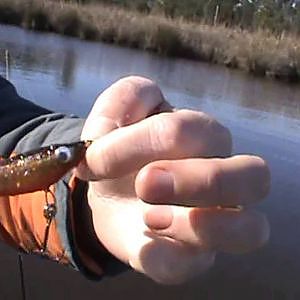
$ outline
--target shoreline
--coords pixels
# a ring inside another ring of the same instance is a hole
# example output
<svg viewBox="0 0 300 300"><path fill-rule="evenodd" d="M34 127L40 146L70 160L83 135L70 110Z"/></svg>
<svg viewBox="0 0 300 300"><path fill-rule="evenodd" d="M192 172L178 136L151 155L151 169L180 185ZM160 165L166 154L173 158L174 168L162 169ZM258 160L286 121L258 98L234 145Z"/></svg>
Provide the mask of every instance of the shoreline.
<svg viewBox="0 0 300 300"><path fill-rule="evenodd" d="M0 4L0 23L15 25L32 30L52 32L75 37L85 40L100 41L153 52L163 56L184 58L222 65L232 68L239 69L251 74L264 77L269 77L289 82L300 82L300 37L286 34L279 37L265 31L248 32L219 25L213 26L183 21L178 19L169 19L156 15L147 15L114 7L105 6L100 4L88 4L84 5L59 2L48 0L33 0L29 1L13 0L2 0Z"/></svg>

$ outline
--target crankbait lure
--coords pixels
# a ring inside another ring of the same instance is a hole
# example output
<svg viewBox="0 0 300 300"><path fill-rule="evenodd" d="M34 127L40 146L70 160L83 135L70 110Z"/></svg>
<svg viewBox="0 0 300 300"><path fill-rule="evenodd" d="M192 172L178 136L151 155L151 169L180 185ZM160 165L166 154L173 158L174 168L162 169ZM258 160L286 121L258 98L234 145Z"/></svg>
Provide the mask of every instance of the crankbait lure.
<svg viewBox="0 0 300 300"><path fill-rule="evenodd" d="M62 144L52 145L36 150L16 155L10 158L0 160L0 196L14 195L42 190L47 191L51 185L58 181L62 177L70 170L74 167L77 166L84 156L87 148L91 143L90 141L80 141L69 144Z"/></svg>

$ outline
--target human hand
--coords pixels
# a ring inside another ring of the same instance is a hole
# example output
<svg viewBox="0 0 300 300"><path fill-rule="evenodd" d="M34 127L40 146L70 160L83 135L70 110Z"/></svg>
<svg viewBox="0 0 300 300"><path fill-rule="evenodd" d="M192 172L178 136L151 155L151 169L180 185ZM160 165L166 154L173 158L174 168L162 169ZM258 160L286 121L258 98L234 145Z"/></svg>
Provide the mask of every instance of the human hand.
<svg viewBox="0 0 300 300"><path fill-rule="evenodd" d="M139 77L129 77L120 80L103 92L96 101L86 121L81 138L94 141L87 150L86 160L77 170L77 175L81 178L89 181L88 201L92 211L94 227L99 240L112 254L138 271L161 283L181 283L203 272L213 265L216 253L220 251L231 253L244 253L258 248L269 239L269 226L265 216L248 208L238 209L239 205L246 207L261 200L269 191L270 177L267 165L261 158L247 155L230 157L232 146L230 132L211 117L203 113L187 110L175 110L165 101L159 88L150 80Z"/></svg>

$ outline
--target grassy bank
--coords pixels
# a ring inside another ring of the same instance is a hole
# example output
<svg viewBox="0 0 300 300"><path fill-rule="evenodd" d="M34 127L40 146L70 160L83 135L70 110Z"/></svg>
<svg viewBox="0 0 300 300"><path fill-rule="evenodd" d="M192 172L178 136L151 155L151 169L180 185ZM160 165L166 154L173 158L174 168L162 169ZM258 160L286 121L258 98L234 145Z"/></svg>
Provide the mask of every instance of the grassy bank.
<svg viewBox="0 0 300 300"><path fill-rule="evenodd" d="M98 4L81 5L49 0L0 0L0 22L12 24L35 30L50 31L77 37L83 39L108 42L155 52L161 55L189 58L225 65L229 67L238 68L257 75L268 76L292 82L300 82L300 42L299 37L288 35L275 36L265 31L250 32L232 29L221 26L211 26L171 19L155 15L146 15L113 7L109 7Z"/></svg>

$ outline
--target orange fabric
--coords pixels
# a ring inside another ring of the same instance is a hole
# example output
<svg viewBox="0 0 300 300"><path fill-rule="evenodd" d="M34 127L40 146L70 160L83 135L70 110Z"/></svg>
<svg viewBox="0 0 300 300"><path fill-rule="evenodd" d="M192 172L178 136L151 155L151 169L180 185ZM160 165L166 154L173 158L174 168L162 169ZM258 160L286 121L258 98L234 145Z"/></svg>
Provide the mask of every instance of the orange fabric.
<svg viewBox="0 0 300 300"><path fill-rule="evenodd" d="M91 251L90 246L85 239L82 238L82 235L87 236L88 230L85 232L78 228L78 221L77 223L73 216L71 219L71 225L72 231L74 235L74 244L82 261L89 269L91 271L99 276L103 274L103 263L96 262L95 259L101 257L101 253L102 254L107 252L101 246L101 249L98 248L97 255L90 255L87 253ZM78 183L79 179L73 174L70 179L69 184L68 184L71 191L73 191L73 194L76 194L76 189L79 185ZM69 203L71 211L75 211L73 209L74 201L72 201ZM87 196L86 193L82 193L83 201L89 201L85 197ZM81 249L84 245L85 249ZM77 198L75 195L74 200ZM90 249L86 249L86 247L89 248ZM81 246L79 243L80 240ZM81 199L78 200L81 201Z"/></svg>
<svg viewBox="0 0 300 300"><path fill-rule="evenodd" d="M43 246L44 239L47 221L43 214L43 209L46 202L46 196L44 191L37 191L37 192L13 196L0 196L0 238L5 242L28 253L39 253ZM59 261L64 264L69 264L69 260L65 255L59 235L57 230L57 226L55 218L51 222L50 228L46 252L46 256L52 259ZM48 199L49 203L53 203L55 200L52 195L48 193ZM54 188L52 185L51 190L54 194Z"/></svg>

